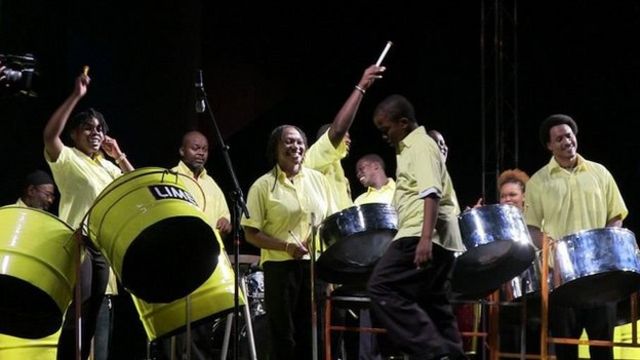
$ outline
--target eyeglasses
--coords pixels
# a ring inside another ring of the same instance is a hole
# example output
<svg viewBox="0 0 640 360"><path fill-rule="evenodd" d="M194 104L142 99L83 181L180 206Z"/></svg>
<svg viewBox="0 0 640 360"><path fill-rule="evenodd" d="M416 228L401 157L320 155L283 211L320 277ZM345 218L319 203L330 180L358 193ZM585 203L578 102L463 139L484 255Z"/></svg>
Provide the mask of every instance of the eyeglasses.
<svg viewBox="0 0 640 360"><path fill-rule="evenodd" d="M35 188L37 192L38 192L48 198L48 199L55 200L55 193L41 188L36 186Z"/></svg>

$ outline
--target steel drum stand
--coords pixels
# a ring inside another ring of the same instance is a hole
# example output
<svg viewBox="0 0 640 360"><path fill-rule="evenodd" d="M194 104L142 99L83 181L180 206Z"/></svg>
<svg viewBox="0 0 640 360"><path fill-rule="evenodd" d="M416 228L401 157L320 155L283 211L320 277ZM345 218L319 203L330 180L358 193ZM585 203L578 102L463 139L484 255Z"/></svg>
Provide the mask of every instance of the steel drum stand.
<svg viewBox="0 0 640 360"><path fill-rule="evenodd" d="M240 270L239 263L240 231L240 217L243 215L248 219L250 215L246 206L242 191L234 171L229 154L229 148L225 143L218 126L202 81L202 71L198 70L196 74L196 97L204 101L205 107L213 126L216 139L221 149L225 164L233 185L233 189L231 192L231 200L233 203L233 215L232 213L234 260L234 309L233 307L234 321L233 354L233 359L238 359L238 341L239 335L238 316L240 312L239 299L240 284L239 283L239 274ZM199 113L204 112L205 109L196 109Z"/></svg>
<svg viewBox="0 0 640 360"><path fill-rule="evenodd" d="M78 249L75 259L76 272L75 297L75 309L74 309L76 318L75 331L76 350L75 355L76 360L81 360L81 350L82 332L81 323L82 319L81 312L82 301L81 280L82 274L81 267L83 247L82 244L82 224L74 235Z"/></svg>
<svg viewBox="0 0 640 360"><path fill-rule="evenodd" d="M252 321L249 305L246 302L243 308L245 322L247 329L247 337L248 337L251 360L257 360L257 354L255 344ZM232 325L238 322L234 320L238 317L234 316L234 312L227 315L225 327L225 331L221 353L221 360L226 360L227 358L229 340L230 338ZM247 290L246 283L242 277L241 283L242 289L245 294L248 294Z"/></svg>
<svg viewBox="0 0 640 360"><path fill-rule="evenodd" d="M316 299L315 278L316 253L315 253L317 229L315 222L315 214L311 212L311 226L312 230L309 248L310 254L310 267L311 309L311 330L312 352L312 360L318 360L318 341L317 326L318 320Z"/></svg>

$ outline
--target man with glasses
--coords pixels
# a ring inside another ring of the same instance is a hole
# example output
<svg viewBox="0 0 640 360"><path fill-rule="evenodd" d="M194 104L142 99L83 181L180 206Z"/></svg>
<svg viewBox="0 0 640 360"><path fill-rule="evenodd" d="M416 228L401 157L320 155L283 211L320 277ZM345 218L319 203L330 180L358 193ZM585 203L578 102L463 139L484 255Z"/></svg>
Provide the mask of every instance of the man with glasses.
<svg viewBox="0 0 640 360"><path fill-rule="evenodd" d="M55 187L54 182L50 175L44 171L40 170L36 170L26 176L26 178L21 197L17 200L16 205L21 206L34 208L47 211L54 202L56 197L55 194Z"/></svg>

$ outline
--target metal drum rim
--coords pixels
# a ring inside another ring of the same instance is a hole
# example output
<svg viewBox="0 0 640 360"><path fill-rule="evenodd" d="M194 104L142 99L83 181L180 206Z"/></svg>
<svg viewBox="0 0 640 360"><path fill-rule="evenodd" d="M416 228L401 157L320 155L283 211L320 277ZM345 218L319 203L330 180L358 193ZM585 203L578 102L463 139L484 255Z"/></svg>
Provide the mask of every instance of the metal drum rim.
<svg viewBox="0 0 640 360"><path fill-rule="evenodd" d="M489 205L484 205L477 208L473 208L468 210L463 211L458 217L460 219L469 215L477 213L484 212L488 209L497 208L502 208L515 210L521 212L519 208L514 205L508 204L487 204Z"/></svg>
<svg viewBox="0 0 640 360"><path fill-rule="evenodd" d="M609 232L616 232L627 233L627 235L632 235L635 239L635 233L627 228L621 227L606 227L602 228L595 228L582 230L574 233L568 234L555 241L560 242L569 240L571 238L576 238L585 237L586 234L588 234L606 231Z"/></svg>

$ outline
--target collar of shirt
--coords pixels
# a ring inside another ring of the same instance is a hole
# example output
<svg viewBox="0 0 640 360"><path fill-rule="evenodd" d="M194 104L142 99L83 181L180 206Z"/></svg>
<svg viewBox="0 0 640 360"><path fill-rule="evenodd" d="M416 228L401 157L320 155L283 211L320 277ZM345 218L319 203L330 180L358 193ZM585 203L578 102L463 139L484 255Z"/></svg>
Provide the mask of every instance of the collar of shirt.
<svg viewBox="0 0 640 360"><path fill-rule="evenodd" d="M421 136L427 136L426 130L423 126L419 126L413 130L406 136L401 140L399 144L397 153L403 152L404 148L409 148L418 141Z"/></svg>
<svg viewBox="0 0 640 360"><path fill-rule="evenodd" d="M395 189L395 182L392 178L388 178L387 182L378 189L377 189L374 187L369 186L367 190L368 193L380 191L383 191L389 189L393 186Z"/></svg>
<svg viewBox="0 0 640 360"><path fill-rule="evenodd" d="M578 154L577 155L577 162L575 167L573 170L569 170L564 168L559 164L555 158L556 157L552 157L548 164L549 174L551 174L555 172L564 170L569 172L576 171L582 171L586 170L586 166L587 166L586 162L584 158Z"/></svg>
<svg viewBox="0 0 640 360"><path fill-rule="evenodd" d="M195 179L204 178L207 174L207 170L203 166L202 170L198 176L196 177L193 171L181 160L180 160L177 167L179 172L187 175Z"/></svg>
<svg viewBox="0 0 640 360"><path fill-rule="evenodd" d="M72 149L79 157L84 158L88 161L95 162L93 163L100 164L105 159L104 155L101 151L97 151L92 158L80 150L74 147L72 147Z"/></svg>
<svg viewBox="0 0 640 360"><path fill-rule="evenodd" d="M302 166L300 170L297 174L296 173L290 181L286 174L278 164L276 164L274 168L274 172L276 176L277 181L283 184L291 184L294 182L291 180L301 178L303 175L303 170Z"/></svg>

